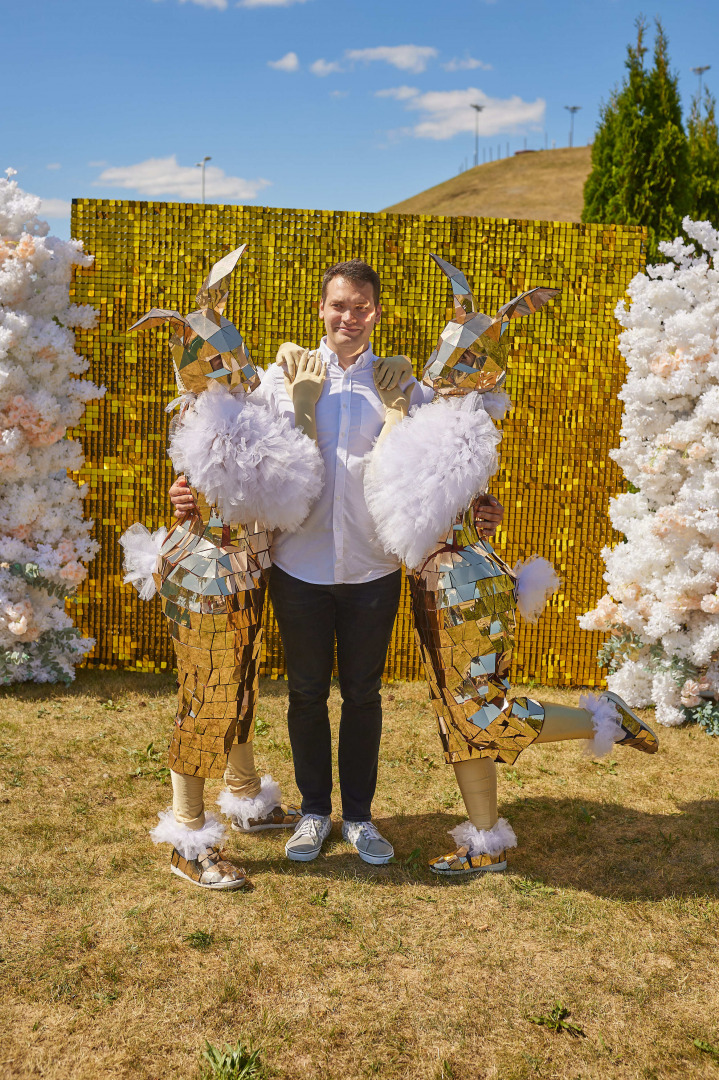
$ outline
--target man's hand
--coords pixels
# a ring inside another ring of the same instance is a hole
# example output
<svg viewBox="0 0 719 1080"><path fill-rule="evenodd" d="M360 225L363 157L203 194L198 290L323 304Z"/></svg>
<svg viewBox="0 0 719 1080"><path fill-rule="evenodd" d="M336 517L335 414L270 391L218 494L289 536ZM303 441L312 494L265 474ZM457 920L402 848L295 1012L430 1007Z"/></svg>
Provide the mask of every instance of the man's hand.
<svg viewBox="0 0 719 1080"><path fill-rule="evenodd" d="M486 537L493 536L497 529L501 525L504 514L504 509L501 503L492 495L483 495L476 499L473 504L475 524L480 535Z"/></svg>
<svg viewBox="0 0 719 1080"><path fill-rule="evenodd" d="M375 384L378 390L391 390L400 385L404 386L413 375L413 367L409 358L405 356L396 356L394 357L377 359L373 365L373 373Z"/></svg>
<svg viewBox="0 0 719 1080"><path fill-rule="evenodd" d="M279 348L276 357L276 363L283 368L290 382L294 381L299 363L302 356L305 351L302 347L291 342L285 342Z"/></svg>
<svg viewBox="0 0 719 1080"><path fill-rule="evenodd" d="M170 499L174 509L174 516L181 519L199 512L185 475L181 475L175 481L171 487L169 493Z"/></svg>

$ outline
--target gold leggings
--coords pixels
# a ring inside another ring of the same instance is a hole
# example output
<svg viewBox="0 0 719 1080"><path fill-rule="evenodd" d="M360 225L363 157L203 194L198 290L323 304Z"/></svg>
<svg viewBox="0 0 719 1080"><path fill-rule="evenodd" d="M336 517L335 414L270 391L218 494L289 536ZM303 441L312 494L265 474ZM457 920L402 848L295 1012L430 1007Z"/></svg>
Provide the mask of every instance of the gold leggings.
<svg viewBox="0 0 719 1080"><path fill-rule="evenodd" d="M204 804L205 777L185 775L171 770L173 794L173 813L176 821L192 829L201 828L205 823ZM224 778L227 788L235 795L241 797L254 798L259 794L261 782L254 763L253 742L235 743L229 753Z"/></svg>
<svg viewBox="0 0 719 1080"><path fill-rule="evenodd" d="M497 764L490 758L476 758L454 764L455 775L471 822L477 829L489 830L497 821ZM544 724L535 742L544 743L577 739L589 739L595 734L591 714L583 709L542 702L544 710Z"/></svg>

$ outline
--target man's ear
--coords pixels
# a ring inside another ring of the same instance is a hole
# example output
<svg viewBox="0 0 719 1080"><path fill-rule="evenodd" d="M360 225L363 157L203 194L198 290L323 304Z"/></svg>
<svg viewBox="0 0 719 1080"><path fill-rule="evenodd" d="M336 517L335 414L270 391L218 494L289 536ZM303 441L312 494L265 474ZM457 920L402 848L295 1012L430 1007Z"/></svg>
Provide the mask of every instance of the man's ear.
<svg viewBox="0 0 719 1080"><path fill-rule="evenodd" d="M382 305L378 304L376 309L375 320L375 325L379 324L381 319L382 309Z"/></svg>

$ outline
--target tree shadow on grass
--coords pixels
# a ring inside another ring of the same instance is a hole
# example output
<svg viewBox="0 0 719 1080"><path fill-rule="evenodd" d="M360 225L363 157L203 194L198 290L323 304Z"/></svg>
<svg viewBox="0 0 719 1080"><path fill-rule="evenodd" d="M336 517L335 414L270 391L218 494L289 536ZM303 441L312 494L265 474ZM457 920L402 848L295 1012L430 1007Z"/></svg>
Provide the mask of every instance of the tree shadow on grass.
<svg viewBox="0 0 719 1080"><path fill-rule="evenodd" d="M518 848L509 854L509 873L555 888L576 890L623 901L677 898L719 897L719 800L709 799L679 804L676 814L652 814L618 805L581 800L541 798L504 804L500 812L509 819L518 837ZM446 833L460 821L455 815L426 814L376 819L377 827L395 844L396 862L381 868L363 863L339 837L337 824L320 858L310 863L295 863L284 859L284 837L276 858L253 858L251 844L242 842L243 856L250 862L253 873L270 872L317 879L318 883L338 878L353 878L382 887L412 884L468 887L484 875L472 875L448 881L429 872L428 860L452 850L453 842Z"/></svg>
<svg viewBox="0 0 719 1080"><path fill-rule="evenodd" d="M607 898L656 900L674 896L719 896L719 799L707 799L679 803L674 814L649 813L619 804L577 799L534 798L505 804L501 811L511 822L518 837L518 849L511 865L515 871L557 887L585 890Z"/></svg>
<svg viewBox="0 0 719 1080"><path fill-rule="evenodd" d="M139 672L119 670L87 669L78 669L75 681L69 684L59 683L16 683L0 686L0 702L4 698L38 702L70 700L80 697L89 697L101 701L111 698L116 699L127 693L139 694L148 699L164 696L175 691L177 684L176 672L171 670L160 673ZM284 678L276 680L262 678L260 699L287 698L287 684Z"/></svg>

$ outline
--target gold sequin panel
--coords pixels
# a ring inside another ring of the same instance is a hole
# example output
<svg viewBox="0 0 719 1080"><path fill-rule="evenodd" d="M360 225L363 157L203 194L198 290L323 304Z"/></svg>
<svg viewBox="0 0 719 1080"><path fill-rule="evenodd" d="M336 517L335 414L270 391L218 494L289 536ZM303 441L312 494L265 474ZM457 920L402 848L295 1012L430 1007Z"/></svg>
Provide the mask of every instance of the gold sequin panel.
<svg viewBox="0 0 719 1080"><path fill-rule="evenodd" d="M267 571L270 565L268 534L261 530L236 529L234 538L220 520L210 514L206 524L199 516L176 526L169 534L162 549L157 581L163 610L168 620L178 668L178 708L169 751L169 768L186 775L220 777L225 769L227 755L233 743L252 739L257 700L263 605Z"/></svg>
<svg viewBox="0 0 719 1080"><path fill-rule="evenodd" d="M481 310L495 313L511 298L535 285L559 288L562 293L536 315L513 324L505 389L516 405L502 425L500 470L490 489L505 504L505 521L494 543L511 564L536 552L553 563L563 582L536 627L518 623L511 678L557 685L598 686L604 680L595 660L603 635L581 631L576 616L593 607L603 592L601 549L619 541L607 517L607 502L622 486L622 475L608 452L619 444L621 402L616 398L627 371L618 350L614 309L633 276L643 268L645 231L639 227L560 222L337 211L112 199L74 200L71 231L94 257L93 266L76 269L72 298L99 311L97 327L76 330L77 351L90 361L90 376L108 389L103 400L89 402L79 426L70 433L81 441L86 461L75 479L87 485L85 516L92 521L101 548L68 611L78 629L98 642L86 662L93 667L161 671L173 668L174 651L159 601L145 602L124 585L118 537L136 520L153 530L167 518L173 471L166 453L168 418L163 409L177 394L166 323L153 333L128 333L128 328L153 307L191 312L198 286L214 260L245 242L249 245L230 281L225 315L241 332L255 363L266 368L284 340L315 347L324 331L317 314L323 273L332 263L357 257L370 261L382 278L383 318L372 339L377 355L409 354L419 377L454 309L447 279L430 257L432 252L461 268ZM389 680L421 678L422 665L415 643L409 586L405 583L384 673ZM270 602L265 604L262 673L275 678L284 673L284 654Z"/></svg>
<svg viewBox="0 0 719 1080"><path fill-rule="evenodd" d="M489 544L479 539L466 518L447 539L455 543L432 557L420 571L411 575L411 590L418 646L424 667L447 762L457 762L485 756L510 765L526 746L530 746L541 730L544 713L541 705L527 697L509 698L509 676L515 632L515 580ZM461 547L461 542L472 537L472 542Z"/></svg>

